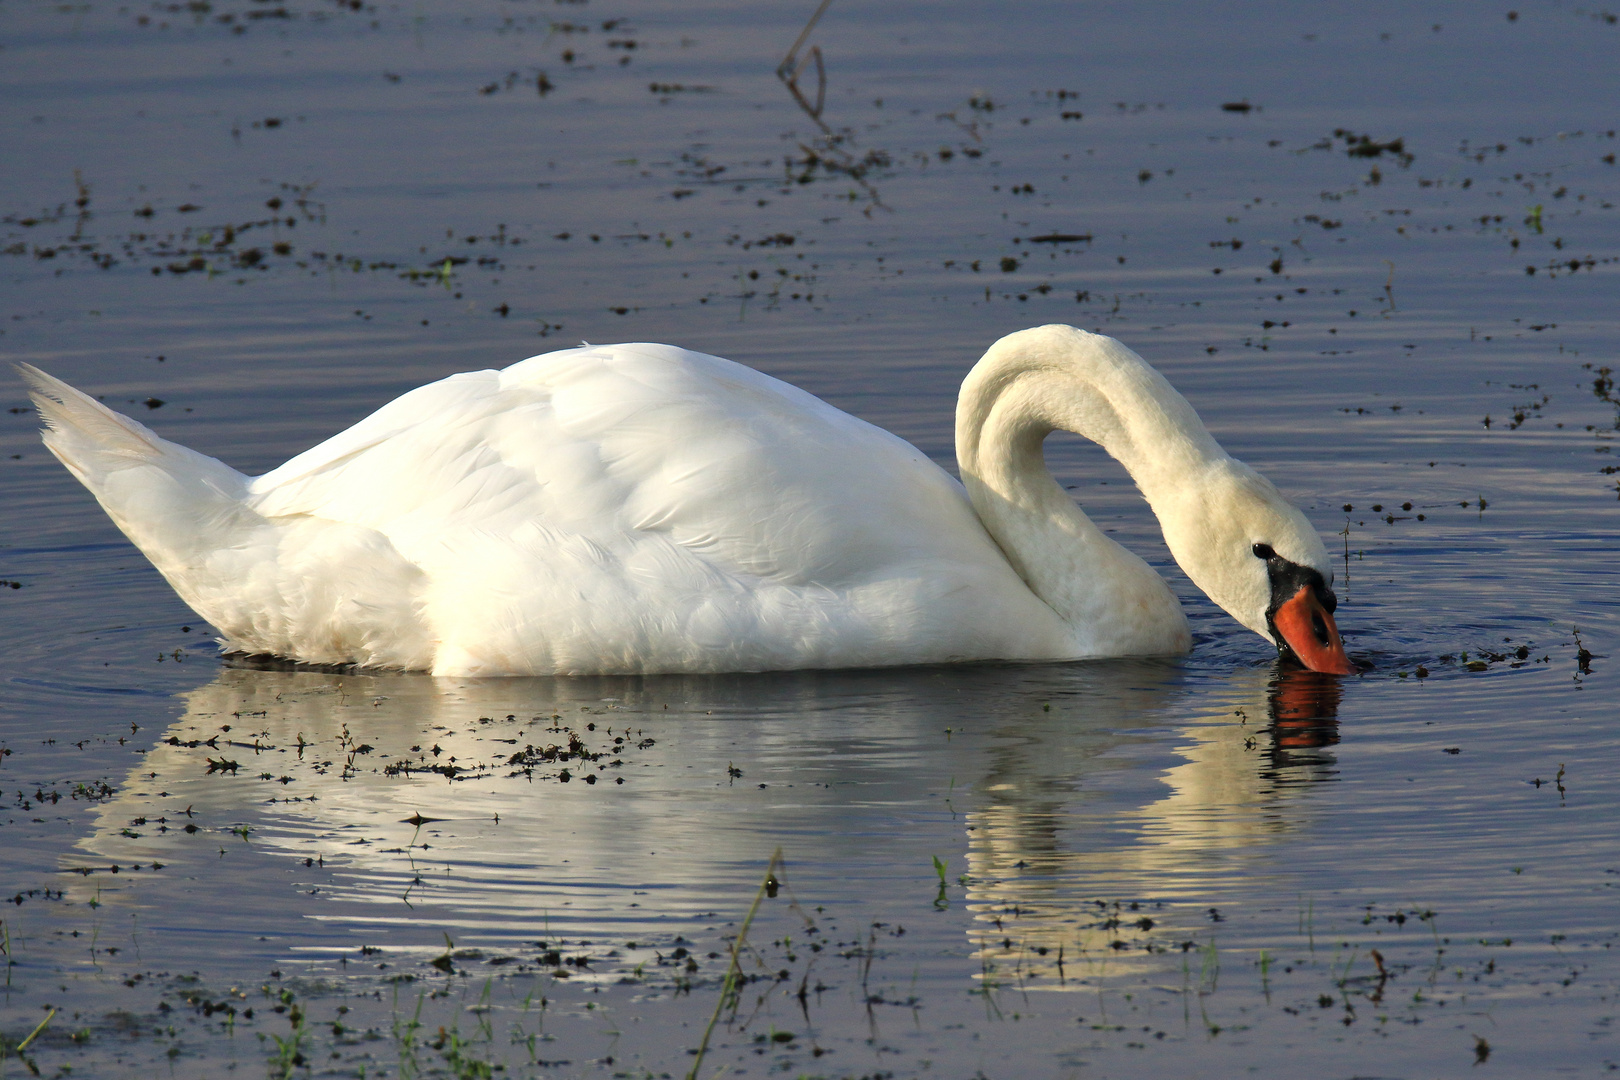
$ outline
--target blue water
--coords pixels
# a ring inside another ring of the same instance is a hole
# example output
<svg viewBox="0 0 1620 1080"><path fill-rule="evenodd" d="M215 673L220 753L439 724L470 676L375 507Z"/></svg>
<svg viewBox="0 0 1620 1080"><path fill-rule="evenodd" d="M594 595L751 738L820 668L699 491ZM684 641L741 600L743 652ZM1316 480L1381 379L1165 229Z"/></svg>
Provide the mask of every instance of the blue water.
<svg viewBox="0 0 1620 1080"><path fill-rule="evenodd" d="M218 1L186 8L0 5L0 354L42 366L183 443L261 473L422 381L585 341L663 340L748 362L906 437L948 467L955 386L990 340L1054 320L1114 334L1167 373L1224 443L1303 505L1340 561L1340 626L1367 675L1326 681L1276 669L1265 643L1213 608L1176 570L1122 470L1079 440L1053 437L1048 463L1099 523L1166 572L1192 615L1198 646L1181 660L700 678L467 681L237 667L41 445L19 380L0 393L1 536L0 637L0 918L9 980L0 996L0 1075L22 1074L13 1048L57 1008L25 1054L44 1073L218 1075L232 1066L279 1075L515 1075L686 1075L718 999L737 933L776 850L782 858L737 959L749 982L716 1024L700 1072L823 1076L1588 1075L1609 1069L1616 963L1615 539L1614 280L1619 264L1614 13L1569 5L1318 5L831 4L803 45L821 50L799 75L803 109L774 72L815 5L506 3L370 5ZM542 760L573 734L596 760Z"/></svg>

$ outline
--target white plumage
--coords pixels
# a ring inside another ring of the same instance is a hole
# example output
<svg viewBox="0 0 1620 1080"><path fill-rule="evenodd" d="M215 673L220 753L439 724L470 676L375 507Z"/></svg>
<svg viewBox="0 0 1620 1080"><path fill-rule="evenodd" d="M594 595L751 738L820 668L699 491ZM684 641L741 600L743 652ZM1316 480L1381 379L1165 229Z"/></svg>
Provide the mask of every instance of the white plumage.
<svg viewBox="0 0 1620 1080"><path fill-rule="evenodd" d="M1117 342L1064 327L1044 327L998 341L965 385L957 433L968 491L906 442L781 381L719 358L656 343L587 347L537 356L502 370L459 374L410 392L343 432L256 479L167 441L37 369L24 368L49 429L44 440L192 607L220 631L226 648L319 663L352 663L456 675L735 671L1166 653L1188 648L1187 624L1163 579L1092 526L1039 465L1039 441L1057 422L1095 438L1134 472L1157 511L1217 517L1237 503L1242 547L1255 529L1297 561L1327 569L1322 542L1266 482L1221 452L1186 404L1151 368ZM1173 474L1217 497L1205 510L1179 504L1161 465L1167 453ZM1268 633L1247 592L1234 608L1225 579L1205 589L1253 628ZM1266 587L1250 565L1236 566L1239 591Z"/></svg>

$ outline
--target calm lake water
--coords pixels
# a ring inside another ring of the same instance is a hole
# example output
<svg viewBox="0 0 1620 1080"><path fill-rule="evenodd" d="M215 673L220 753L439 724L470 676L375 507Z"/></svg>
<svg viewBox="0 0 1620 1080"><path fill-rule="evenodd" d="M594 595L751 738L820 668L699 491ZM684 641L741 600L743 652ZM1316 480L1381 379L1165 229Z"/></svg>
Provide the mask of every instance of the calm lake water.
<svg viewBox="0 0 1620 1080"><path fill-rule="evenodd" d="M1123 471L1087 444L1053 437L1048 462L1095 519L1168 574L1199 638L1187 659L740 676L476 681L231 667L201 625L42 446L20 381L0 375L0 1075L563 1076L1051 1077L1600 1075L1620 1066L1620 748L1611 656L1620 651L1614 384L1620 239L1620 15L1602 5L881 3L834 0L799 44L796 85L776 73L817 5L574 0L0 3L0 357L38 364L188 445L258 474L424 381L587 341L663 340L750 363L910 439L948 468L955 387L992 339L1025 326L1062 321L1117 336L1168 374L1225 445L1297 499L1341 558L1339 626L1367 674L1338 680L1278 669L1267 645L1215 609L1178 573ZM725 994L734 945L744 982Z"/></svg>

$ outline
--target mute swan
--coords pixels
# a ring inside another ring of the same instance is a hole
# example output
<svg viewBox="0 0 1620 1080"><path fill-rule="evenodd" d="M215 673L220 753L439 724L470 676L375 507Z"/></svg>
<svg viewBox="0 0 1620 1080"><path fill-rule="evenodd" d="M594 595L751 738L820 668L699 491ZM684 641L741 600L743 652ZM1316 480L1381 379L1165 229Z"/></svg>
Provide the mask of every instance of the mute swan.
<svg viewBox="0 0 1620 1080"><path fill-rule="evenodd" d="M1170 551L1192 580L1238 621L1317 671L1353 674L1334 623L1330 563L1320 536L1266 479L1222 451L1189 405L1152 367L1116 340L1053 324L999 339L966 377L955 418L961 484L908 443L778 380L726 360L657 343L586 347L539 355L504 369L458 374L409 392L343 432L256 479L165 439L34 367L20 366L47 427L43 440L196 612L220 631L224 648L315 663L348 663L456 676L737 671L896 665L993 659L1046 660L1185 653L1190 628L1168 584L1142 560L1102 534L1043 468L1042 439L1058 427L1090 437L1127 468L1161 522Z"/></svg>

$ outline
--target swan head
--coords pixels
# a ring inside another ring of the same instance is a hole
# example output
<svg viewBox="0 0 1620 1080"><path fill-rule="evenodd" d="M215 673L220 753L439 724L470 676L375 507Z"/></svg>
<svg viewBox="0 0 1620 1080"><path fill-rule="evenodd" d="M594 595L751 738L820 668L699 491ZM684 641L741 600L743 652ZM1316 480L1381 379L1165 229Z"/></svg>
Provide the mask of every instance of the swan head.
<svg viewBox="0 0 1620 1080"><path fill-rule="evenodd" d="M1358 670L1346 656L1334 619L1333 569L1323 542L1304 514L1287 501L1267 479L1239 461L1226 456L1209 464L1202 482L1185 486L1173 512L1160 514L1170 551L1194 583L1238 621L1275 644L1280 653L1315 671L1351 675Z"/></svg>

